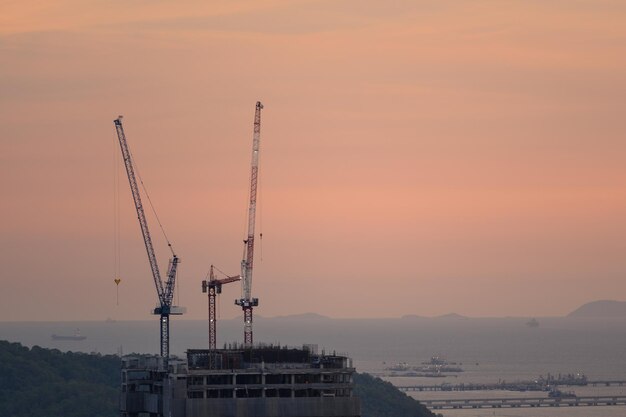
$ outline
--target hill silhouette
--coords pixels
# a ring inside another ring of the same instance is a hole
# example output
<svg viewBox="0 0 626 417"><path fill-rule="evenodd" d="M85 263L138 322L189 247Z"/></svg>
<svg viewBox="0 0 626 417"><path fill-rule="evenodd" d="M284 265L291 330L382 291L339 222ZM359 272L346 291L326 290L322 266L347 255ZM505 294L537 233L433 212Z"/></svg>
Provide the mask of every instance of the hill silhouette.
<svg viewBox="0 0 626 417"><path fill-rule="evenodd" d="M567 315L567 317L592 318L626 318L626 302L622 301L608 300L600 300L596 301L590 302L581 306Z"/></svg>
<svg viewBox="0 0 626 417"><path fill-rule="evenodd" d="M301 320L323 320L330 319L330 317L326 316L316 313L309 312L309 313L294 314L290 315L286 315L271 317L274 319Z"/></svg>

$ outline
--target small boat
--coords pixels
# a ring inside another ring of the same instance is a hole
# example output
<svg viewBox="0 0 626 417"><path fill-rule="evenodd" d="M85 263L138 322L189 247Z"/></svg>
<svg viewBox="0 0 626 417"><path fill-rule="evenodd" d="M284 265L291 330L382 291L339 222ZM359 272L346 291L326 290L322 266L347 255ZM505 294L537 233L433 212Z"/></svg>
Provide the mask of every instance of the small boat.
<svg viewBox="0 0 626 417"><path fill-rule="evenodd" d="M539 327L540 324L539 323L535 318L533 318L525 324L528 325L526 326L533 328Z"/></svg>
<svg viewBox="0 0 626 417"><path fill-rule="evenodd" d="M53 340L66 341L76 341L85 340L86 336L81 335L79 329L76 329L76 330L73 335L62 335L52 334L51 336Z"/></svg>
<svg viewBox="0 0 626 417"><path fill-rule="evenodd" d="M553 398L561 399L562 398L575 398L578 396L572 391L566 391L568 392L561 391L555 388L548 393L548 397Z"/></svg>

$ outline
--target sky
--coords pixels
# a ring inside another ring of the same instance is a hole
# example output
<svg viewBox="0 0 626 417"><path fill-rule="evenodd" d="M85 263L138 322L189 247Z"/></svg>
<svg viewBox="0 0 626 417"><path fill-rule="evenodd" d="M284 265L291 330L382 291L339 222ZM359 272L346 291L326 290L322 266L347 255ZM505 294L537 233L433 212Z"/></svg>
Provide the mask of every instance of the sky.
<svg viewBox="0 0 626 417"><path fill-rule="evenodd" d="M126 135L143 180L168 235L180 257L177 301L188 309L187 319L206 319L207 299L200 286L211 264L232 275L238 274L246 231L253 115L257 99L263 102L257 231L264 233L257 246L252 294L261 300L254 314L271 316L312 312L341 318L431 316L454 312L470 316L562 316L585 302L600 299L626 299L626 53L626 3L620 0L317 0L229 1L0 0L0 283L1 320L147 320L157 298L119 151L113 120L123 114ZM221 296L218 314L225 319L242 314L232 301L240 296L239 284L228 284ZM167 265L168 252L153 215L149 219L162 271ZM119 269L115 259L116 241L121 251ZM113 280L121 277L118 302Z"/></svg>

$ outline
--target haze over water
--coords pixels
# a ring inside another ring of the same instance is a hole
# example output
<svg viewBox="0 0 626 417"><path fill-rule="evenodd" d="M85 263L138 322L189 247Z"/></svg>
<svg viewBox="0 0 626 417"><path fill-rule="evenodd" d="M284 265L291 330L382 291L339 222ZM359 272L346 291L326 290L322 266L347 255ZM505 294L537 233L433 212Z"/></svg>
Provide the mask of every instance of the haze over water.
<svg viewBox="0 0 626 417"><path fill-rule="evenodd" d="M373 320L303 319L259 319L255 324L256 339L262 342L298 346L307 343L318 344L318 348L350 354L358 371L380 373L386 367L401 362L417 365L435 355L440 355L451 361L462 363L465 371L455 377L437 378L389 378L396 385L415 385L447 382L456 383L531 380L550 374L584 373L591 379L623 379L626 374L626 320L555 318L541 318L539 329L525 326L526 319L383 319ZM157 353L158 349L158 320L135 322L0 323L1 338L30 345L89 352L116 353L121 345L124 353L139 352ZM494 415L492 410L443 411L445 416L471 417L478 416L617 416L624 412L624 407L586 407L569 414L548 413L544 410L498 410ZM207 323L203 321L172 320L172 352L182 355L187 348L205 348L207 344ZM219 320L218 346L225 341L242 341L240 320ZM477 393L438 393L412 393L417 399L460 397L467 398ZM72 334L78 327L87 340L72 342L52 341L51 334ZM489 392L488 397L521 395L516 393ZM603 395L599 388L588 387L585 394ZM623 393L623 388L613 388L614 392Z"/></svg>
<svg viewBox="0 0 626 417"><path fill-rule="evenodd" d="M437 382L495 382L499 380L534 379L548 373L583 373L592 379L622 379L626 373L626 320L541 319L540 328L530 328L525 325L525 319L469 319L465 320L417 319L340 320L336 319L306 320L259 318L255 324L255 337L258 342L300 346L304 343L318 344L319 348L350 354L360 372L381 372L384 367L403 362L416 365L438 355L455 362L462 362L466 371L453 378L436 379ZM31 345L89 352L116 353L121 345L124 352L156 353L158 349L158 320L135 322L0 323L0 335L5 339ZM203 321L188 321L172 320L172 352L182 355L187 348L205 348L207 344L207 323ZM239 320L219 320L218 344L242 340L241 325ZM88 338L83 341L67 342L53 341L50 334L72 334L77 327Z"/></svg>

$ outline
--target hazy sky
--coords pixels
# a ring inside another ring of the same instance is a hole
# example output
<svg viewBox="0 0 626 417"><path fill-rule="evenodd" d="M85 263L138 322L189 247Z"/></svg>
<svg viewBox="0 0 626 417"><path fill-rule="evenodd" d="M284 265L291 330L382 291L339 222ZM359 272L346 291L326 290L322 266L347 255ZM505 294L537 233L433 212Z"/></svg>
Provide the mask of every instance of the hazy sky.
<svg viewBox="0 0 626 417"><path fill-rule="evenodd" d="M254 103L264 101L258 229L264 233L252 290L261 300L255 314L267 316L313 311L335 317L389 317L407 314L432 315L455 312L467 315L561 315L592 299L626 299L626 4L623 0L490 0L166 1L0 0L0 188L3 194L0 209L0 317L5 320L145 319L157 300L125 175L120 190L122 263L119 306L115 305L114 228L114 177L120 161L113 119L123 113L127 137L153 201L180 258L180 303L189 309L188 318L206 318L207 301L199 286L212 262L228 273L237 274L243 247ZM239 284L230 284L220 298L221 317L233 317L242 313L232 302L239 294ZM156 238L162 270L168 262L163 240ZM153 235L160 236L151 217Z"/></svg>

